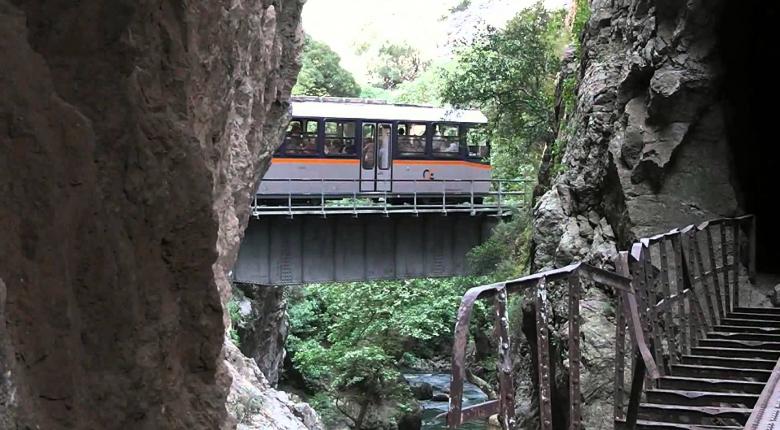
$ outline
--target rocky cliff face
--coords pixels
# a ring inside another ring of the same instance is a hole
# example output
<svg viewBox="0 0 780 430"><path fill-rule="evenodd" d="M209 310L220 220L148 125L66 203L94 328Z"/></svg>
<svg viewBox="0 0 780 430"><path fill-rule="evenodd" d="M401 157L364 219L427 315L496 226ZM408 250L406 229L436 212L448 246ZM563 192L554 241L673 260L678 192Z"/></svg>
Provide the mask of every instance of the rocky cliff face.
<svg viewBox="0 0 780 430"><path fill-rule="evenodd" d="M564 171L535 207L535 267L543 268L583 259L599 262L608 260L619 246L623 248L636 238L709 218L735 215L740 212L735 187L732 182L734 174L726 131L722 90L723 67L719 50L718 28L723 6L721 1L691 2L639 0L592 0L591 16L584 38L576 110L562 131L567 146L563 160Z"/></svg>
<svg viewBox="0 0 780 430"><path fill-rule="evenodd" d="M711 218L736 215L752 209L744 178L760 183L770 164L749 153L777 154L777 148L763 153L755 126L737 111L748 108L756 89L745 70L752 68L750 51L768 45L758 36L748 36L761 20L754 21L760 15L776 16L776 6L765 10L765 6L720 1L616 0L591 0L591 14L583 39L575 109L562 125L560 139L566 144L561 173L552 181L549 189L539 198L534 209L534 271L561 266L578 259L609 267L618 249L626 249L634 239ZM583 393L586 400L585 421L586 428L612 428L604 416L611 416L612 389L613 325L608 295L592 289L583 305ZM759 293L750 300L766 301ZM766 229L767 236L778 232Z"/></svg>
<svg viewBox="0 0 780 430"><path fill-rule="evenodd" d="M248 213L249 196L269 160L287 117L289 93L299 67L296 59L302 40L299 0L158 2L127 0L65 2L0 0L0 377L0 428L60 428L211 429L231 427L224 405L231 379L222 352L226 321L222 307L230 293L227 273L233 262Z"/></svg>

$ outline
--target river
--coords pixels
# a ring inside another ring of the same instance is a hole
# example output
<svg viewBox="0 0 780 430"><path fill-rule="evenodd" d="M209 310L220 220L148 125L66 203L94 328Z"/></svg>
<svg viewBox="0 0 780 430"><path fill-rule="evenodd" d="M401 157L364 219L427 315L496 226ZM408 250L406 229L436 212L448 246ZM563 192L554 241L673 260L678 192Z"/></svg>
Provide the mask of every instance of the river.
<svg viewBox="0 0 780 430"><path fill-rule="evenodd" d="M423 413L422 417L423 421L422 430L443 430L447 429L444 419L435 419L436 416L447 411L448 407L448 401L435 401L427 400L419 402L423 409ZM405 379L411 384L426 382L432 386L434 394L448 391L451 375L447 373L409 373L404 375ZM469 382L465 382L464 389L464 406L468 406L486 401L488 397L478 388ZM467 422L458 429L467 430L483 430L487 428L486 422L480 420Z"/></svg>

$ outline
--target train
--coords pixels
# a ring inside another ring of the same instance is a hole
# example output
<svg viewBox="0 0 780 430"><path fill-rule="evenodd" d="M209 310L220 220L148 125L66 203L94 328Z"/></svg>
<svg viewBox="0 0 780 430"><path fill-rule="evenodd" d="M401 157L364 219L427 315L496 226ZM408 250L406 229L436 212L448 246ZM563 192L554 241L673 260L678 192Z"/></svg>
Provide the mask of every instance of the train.
<svg viewBox="0 0 780 430"><path fill-rule="evenodd" d="M480 111L394 103L364 99L298 96L292 98L292 117L280 146L273 155L272 161L257 190L257 198L265 202L318 198L341 198L355 196L403 201L410 199L480 200L489 192L491 183L490 148L484 129L487 119Z"/></svg>

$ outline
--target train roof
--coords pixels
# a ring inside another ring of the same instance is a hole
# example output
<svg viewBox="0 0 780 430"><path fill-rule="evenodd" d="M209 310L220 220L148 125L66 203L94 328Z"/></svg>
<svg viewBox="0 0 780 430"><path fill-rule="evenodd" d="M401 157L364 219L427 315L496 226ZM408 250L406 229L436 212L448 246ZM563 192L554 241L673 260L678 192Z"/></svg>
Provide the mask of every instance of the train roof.
<svg viewBox="0 0 780 430"><path fill-rule="evenodd" d="M487 123L487 118L478 110L463 110L451 108L406 104L395 104L383 101L367 99L324 97L305 97L297 96L292 98L292 113L294 117L316 117L346 119L366 119L396 121L445 122L454 122L476 124L482 124Z"/></svg>

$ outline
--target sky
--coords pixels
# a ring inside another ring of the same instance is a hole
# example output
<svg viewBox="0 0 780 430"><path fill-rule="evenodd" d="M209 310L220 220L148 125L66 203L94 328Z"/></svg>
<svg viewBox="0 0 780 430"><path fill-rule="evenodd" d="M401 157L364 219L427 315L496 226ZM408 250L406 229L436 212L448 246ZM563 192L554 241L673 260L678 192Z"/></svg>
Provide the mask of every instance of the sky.
<svg viewBox="0 0 780 430"><path fill-rule="evenodd" d="M434 60L447 58L452 53L448 43L461 35L462 29L473 28L476 22L481 21L499 28L520 10L533 4L536 0L472 0L468 12L450 16L449 10L463 0L308 0L303 9L303 29L316 40L326 43L341 56L342 66L351 72L361 82L366 82L366 58L357 54L355 49L362 43L380 43L385 40L396 42L406 42L417 48L424 56ZM545 5L549 8L565 7L569 0L544 0Z"/></svg>

